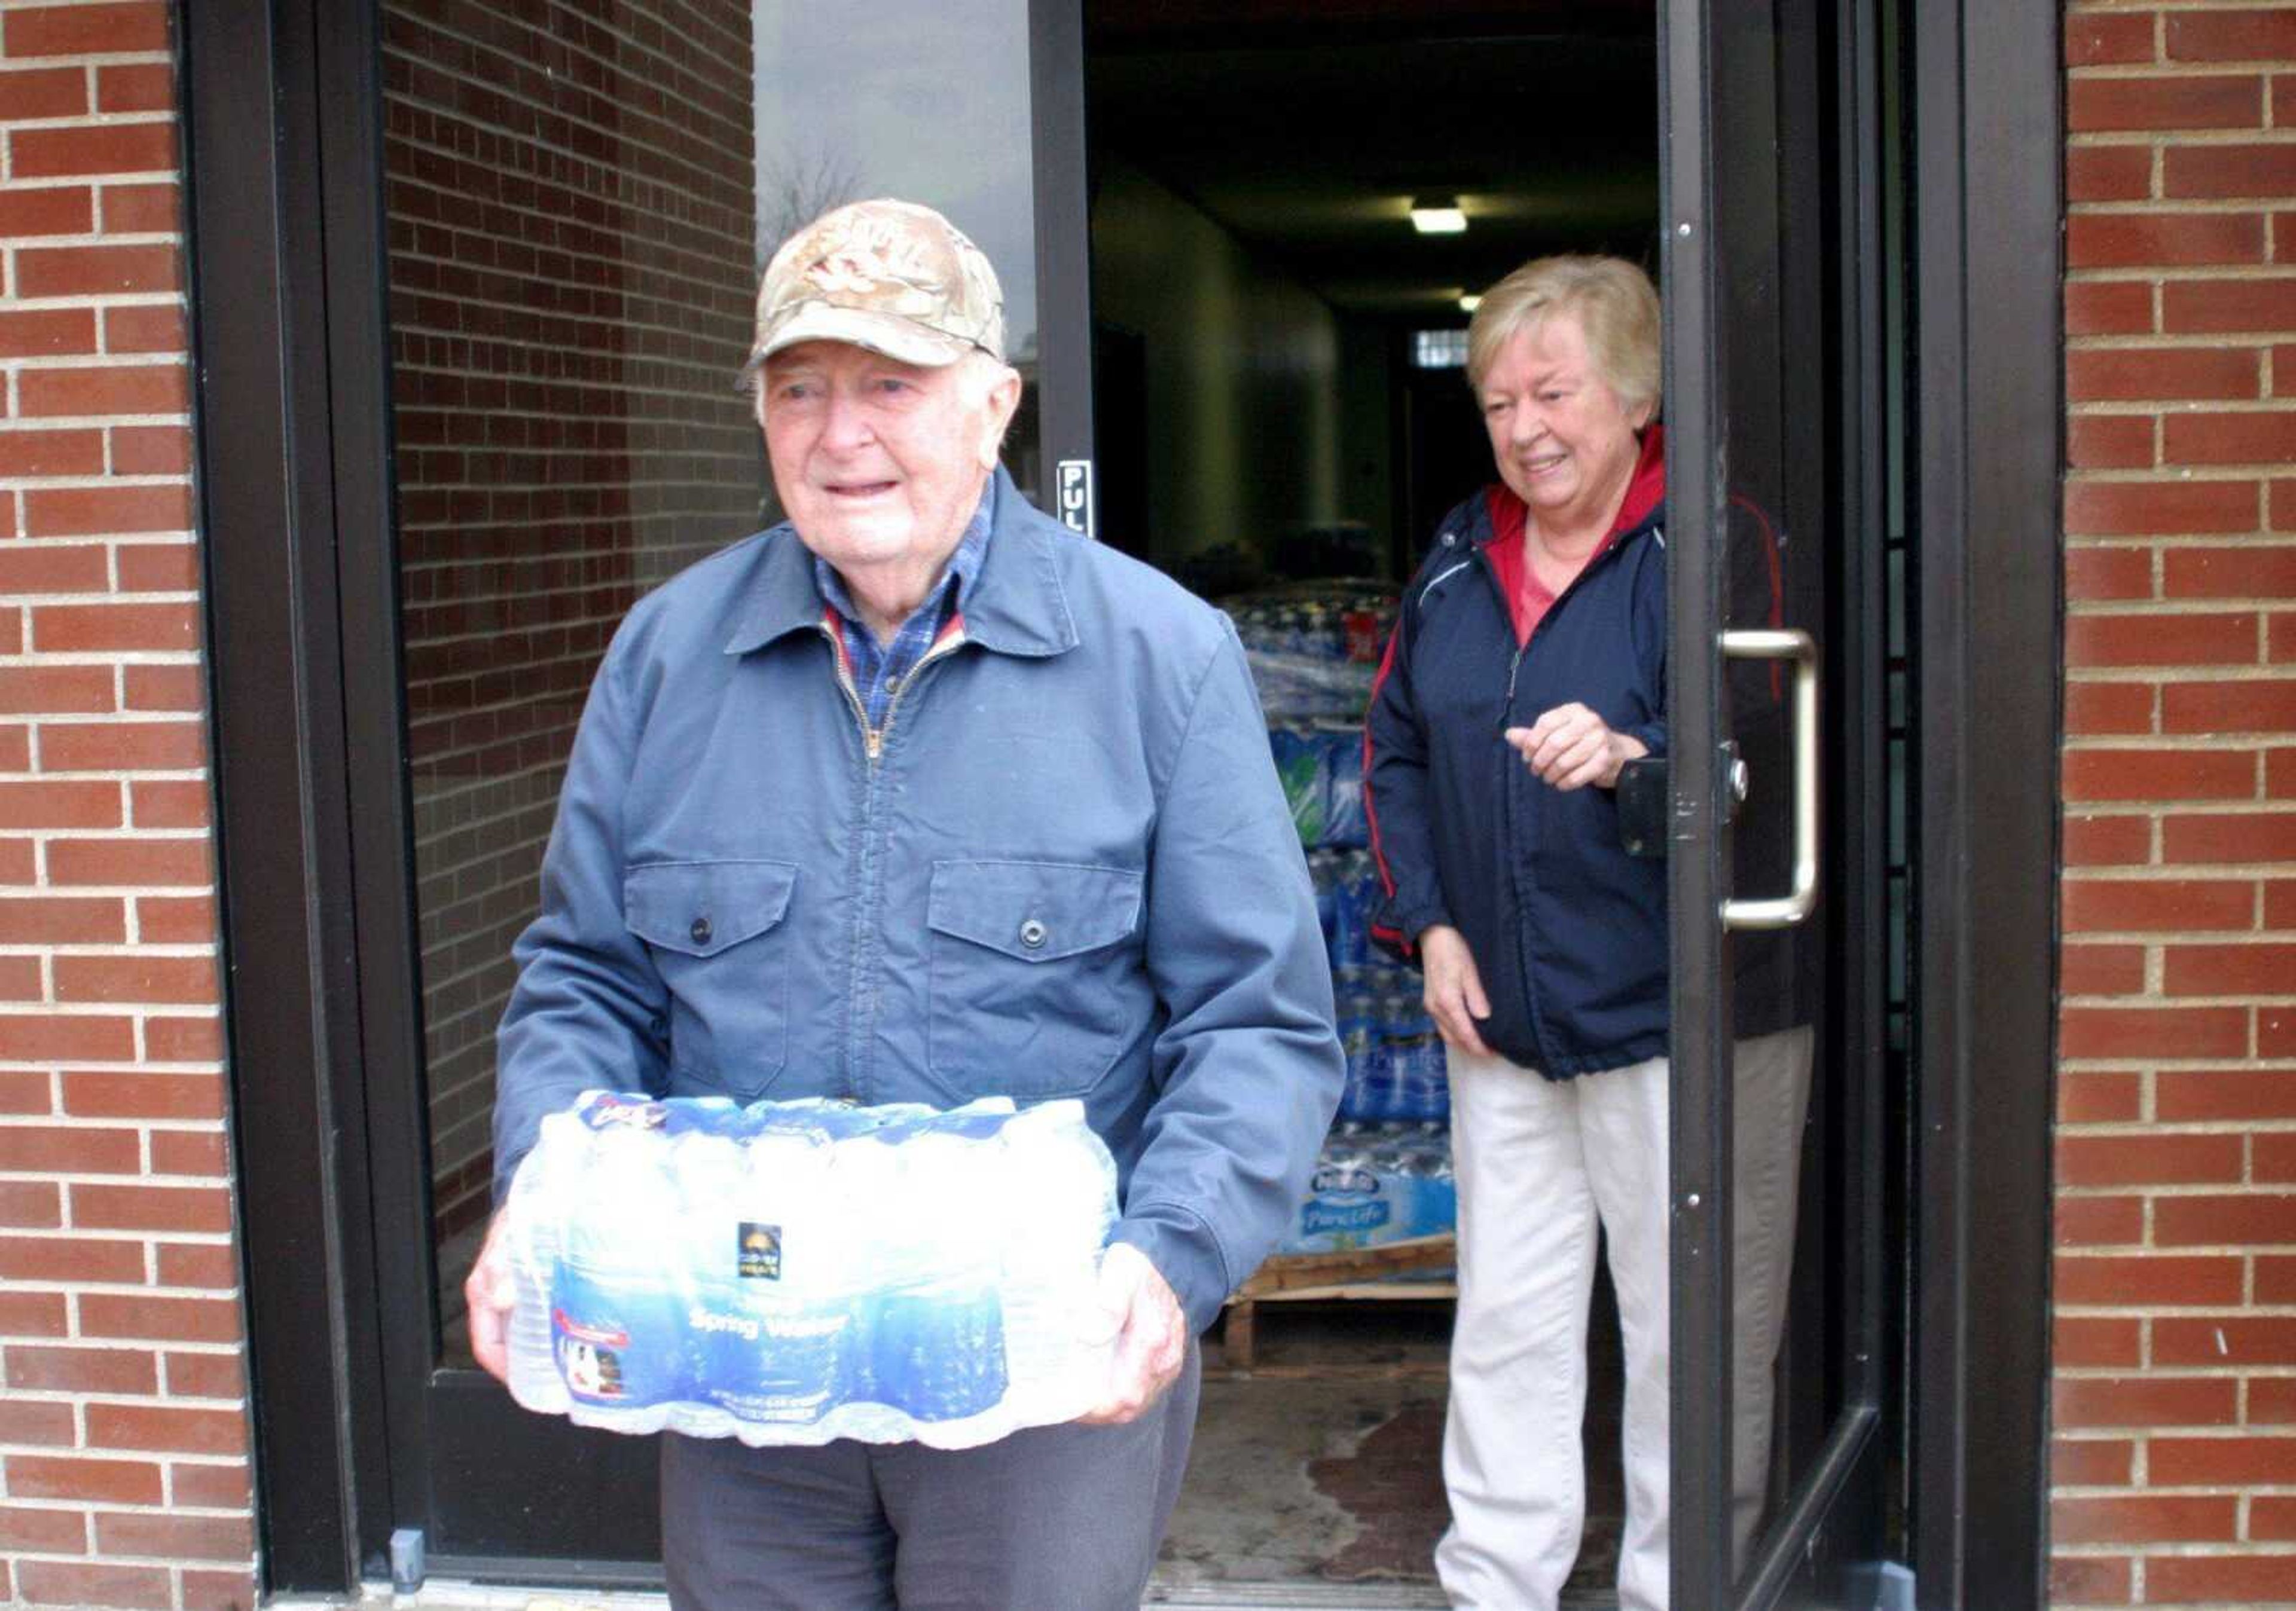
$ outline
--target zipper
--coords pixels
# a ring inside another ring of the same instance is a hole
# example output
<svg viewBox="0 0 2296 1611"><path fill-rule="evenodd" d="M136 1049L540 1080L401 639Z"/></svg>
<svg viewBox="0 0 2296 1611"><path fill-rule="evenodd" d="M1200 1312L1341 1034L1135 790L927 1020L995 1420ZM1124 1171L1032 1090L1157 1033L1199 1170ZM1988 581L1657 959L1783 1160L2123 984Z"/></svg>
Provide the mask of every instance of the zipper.
<svg viewBox="0 0 2296 1611"><path fill-rule="evenodd" d="M1624 546L1624 539L1610 543L1595 553L1551 603L1544 619L1551 619L1578 590L1594 567L1609 562ZM1521 666L1537 635L1535 631L1531 639L1517 645L1510 661L1506 689L1496 731L1503 733L1507 724L1516 691ZM1506 598L1494 568L1488 558L1488 543L1474 544L1473 555L1499 603L1503 618L1512 633L1513 617L1513 602Z"/></svg>
<svg viewBox="0 0 2296 1611"><path fill-rule="evenodd" d="M824 622L816 628L831 642L838 682L846 697L861 732L866 758L873 767L881 759L885 740L890 732L902 701L919 674L937 660L944 658L965 641L961 633L937 641L918 660L891 697L882 727L873 727L868 721L866 709L848 666L841 644L838 643L831 628Z"/></svg>
<svg viewBox="0 0 2296 1611"><path fill-rule="evenodd" d="M815 628L830 644L837 682L846 697L861 732L868 758L873 765L880 752L880 738L867 720L866 710L847 664L844 648L831 626L824 622L817 622Z"/></svg>
<svg viewBox="0 0 2296 1611"><path fill-rule="evenodd" d="M1527 642L1515 646L1510 659L1505 690L1494 730L1494 736L1503 734L1508 724L1521 666L1529 646ZM1513 609L1486 552L1488 544L1477 544L1472 552L1473 560L1484 576L1499 604L1502 617L1512 634Z"/></svg>
<svg viewBox="0 0 2296 1611"><path fill-rule="evenodd" d="M1521 972L1521 984L1529 1034L1544 1059L1547 1054L1539 992L1526 948ZM1495 739L1503 735L1509 724L1521 666L1537 633L1515 646L1510 659L1506 688L1494 729ZM1595 554L1550 605L1545 618L1549 620L1580 587L1594 566L1607 562L1621 544L1613 543ZM1502 617L1512 632L1513 611L1487 553L1488 544L1477 544L1473 552L1499 604ZM1523 870L1518 858L1510 857L1506 873L1518 912L1528 912L1538 892L1523 888ZM1521 763L1510 754L1510 775Z"/></svg>
<svg viewBox="0 0 2296 1611"><path fill-rule="evenodd" d="M965 641L960 631L932 643L893 691L882 726L873 727L833 629L824 621L817 628L830 641L838 679L860 730L866 758L857 849L859 896L854 904L854 928L848 994L844 1081L852 1100L871 1100L871 1075L866 1050L876 1019L876 983L869 977L875 949L870 943L870 927L878 920L882 892L875 841L877 832L879 765L903 699L927 666L946 658Z"/></svg>
<svg viewBox="0 0 2296 1611"><path fill-rule="evenodd" d="M961 631L947 635L935 642L912 667L889 701L883 725L873 733L865 736L865 745L873 764L880 757L883 742L890 734L902 702L926 668L952 653L966 641Z"/></svg>

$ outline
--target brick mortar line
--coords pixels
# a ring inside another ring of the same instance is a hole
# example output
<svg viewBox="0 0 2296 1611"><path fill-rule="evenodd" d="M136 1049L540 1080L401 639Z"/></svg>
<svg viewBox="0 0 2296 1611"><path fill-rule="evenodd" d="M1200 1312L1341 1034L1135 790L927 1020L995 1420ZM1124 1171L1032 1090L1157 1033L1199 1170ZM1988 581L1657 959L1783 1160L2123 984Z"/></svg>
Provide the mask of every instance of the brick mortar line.
<svg viewBox="0 0 2296 1611"><path fill-rule="evenodd" d="M0 371L12 379L30 372L45 375L124 369L168 369L190 367L190 353L180 349L156 353L73 353L20 356L0 360ZM139 422L145 420L182 421L190 419L190 410L176 413L141 414L123 413L83 416L12 415L17 420L43 420L50 418L84 418L114 421ZM110 306L91 301L42 298L35 305L0 303L0 311L69 310ZM148 300L133 306L173 306L164 298L156 302Z"/></svg>
<svg viewBox="0 0 2296 1611"><path fill-rule="evenodd" d="M11 1113L0 1122L0 1134L17 1129L70 1129L113 1136L135 1136L141 1141L155 1136L225 1136L233 1128L229 1117L173 1117L163 1113L127 1113L110 1118L98 1113ZM122 1180L122 1176L105 1171L76 1171L76 1176L94 1180ZM224 1234L209 1229L181 1233L197 1241ZM0 1171L0 1175L49 1175L56 1171ZM21 1225L0 1225L0 1235L8 1235ZM84 1069L87 1072L116 1074L123 1069ZM148 1232L169 1240L177 1232ZM84 1072L74 1064L71 1072Z"/></svg>
<svg viewBox="0 0 2296 1611"><path fill-rule="evenodd" d="M24 473L0 478L0 487L37 491L126 489L170 490L191 487L192 478L186 472L76 472L48 475ZM29 421L19 419L0 425L0 445L17 436L59 434L36 418ZM67 541L73 534L11 540L26 544ZM74 435L94 428L71 428ZM96 537L112 534L87 534Z"/></svg>
<svg viewBox="0 0 2296 1611"><path fill-rule="evenodd" d="M2157 286L2171 282L2218 282L2258 280L2278 282L2296 267L2285 262L2267 260L2249 263L2173 265L2156 264L2103 265L2068 268L2064 277L2068 284L2144 283ZM2286 210L2296 213L2296 197L2291 197Z"/></svg>
<svg viewBox="0 0 2296 1611"><path fill-rule="evenodd" d="M0 603L22 603L32 606L63 604L71 605L134 603L168 604L200 603L202 596L196 590L168 590L124 593L106 591L45 593L0 593ZM168 528L150 534L154 543L167 542L173 546L196 547L201 536L196 528ZM135 534L111 532L89 536L88 542L109 541L114 544L135 542ZM96 651L68 651L91 654ZM0 545L0 553L7 551Z"/></svg>
<svg viewBox="0 0 2296 1611"><path fill-rule="evenodd" d="M112 1018L156 1015L162 1016L220 1015L220 1004L215 1002L175 1003L8 1002L0 1002L0 1026L12 1018L78 1017ZM112 1067L111 1059L29 1059L51 1069L60 1065ZM152 894L159 892L152 887L144 887L140 893ZM211 1059L219 1066L222 1059Z"/></svg>
<svg viewBox="0 0 2296 1611"><path fill-rule="evenodd" d="M2115 352L2175 355L2196 352L2226 352L2262 358L2276 348L2296 345L2296 331L2255 326L2218 332L2144 332L2066 337L2066 355ZM2242 396L2155 397L2085 397L2066 398L2068 414L2154 413L2168 415L2210 412L2276 412L2296 400L2287 393Z"/></svg>
<svg viewBox="0 0 2296 1611"><path fill-rule="evenodd" d="M2296 128L2284 125L2259 124L2226 127L2106 128L2066 131L2065 143L2067 151L2095 150L2202 150L2228 145L2285 143ZM2161 74L2146 70L2142 64L2128 64L2134 70L2112 73L2090 71L2083 76L2093 81L2157 78ZM2194 74L2189 77L2224 76L2239 78L2251 76L2235 69L2225 75ZM2296 63L2283 62L2284 75L2296 71Z"/></svg>
<svg viewBox="0 0 2296 1611"><path fill-rule="evenodd" d="M2142 888L2150 884L2161 884L2161 879L2151 878L2152 869L2140 865L2112 865L2112 868L2065 868L2066 877L2077 877L2080 884L2124 884ZM2221 879L2211 874L2198 874L2190 880L2194 884L2226 884L2243 887L2250 893L2255 893L2255 879ZM2284 884L2296 884L2296 864L2279 879ZM2183 934L2189 929L2144 929L2147 932ZM2073 938L2073 934L2066 934L2066 938Z"/></svg>
<svg viewBox="0 0 2296 1611"><path fill-rule="evenodd" d="M94 429L105 426L192 428L193 417L188 413L167 414L15 416L20 419L41 421L43 429ZM167 366L173 367L178 363L188 364L183 354L176 354ZM195 477L187 473L176 478L186 484L195 484ZM130 367L124 364L117 367Z"/></svg>
<svg viewBox="0 0 2296 1611"><path fill-rule="evenodd" d="M119 127L180 127L181 114L174 109L135 108L110 110L96 109L77 113L0 119L0 134L11 135L22 131L46 132L98 131ZM92 67L173 65L166 58L135 57L124 52L106 61L88 62ZM155 170L120 170L135 176ZM104 175L88 175L90 180L99 180L111 170L104 170ZM62 176L37 176L44 179Z"/></svg>
<svg viewBox="0 0 2296 1611"><path fill-rule="evenodd" d="M204 782L211 776L209 769L154 769L141 772L114 768L103 770L35 770L20 773L0 773L0 781L73 781L127 783L139 782ZM75 835L77 830L66 827L45 826L13 831L37 836ZM149 831L182 835L190 832L178 824L152 825ZM119 831L146 832L144 827L124 823L117 829L105 829L104 832ZM208 830L204 828L199 830L203 838Z"/></svg>
<svg viewBox="0 0 2296 1611"><path fill-rule="evenodd" d="M2058 1196L2077 1199L2136 1198L2166 1200L2222 1196L2296 1196L2296 1178L2285 1181L2257 1181L2236 1179L2170 1182L2144 1181L2087 1186L2060 1184L2052 1188ZM2152 1132L2100 1126L2093 1133L2132 1140ZM2276 1134L2288 1133L2276 1129L2260 1132L2221 1131L2205 1133L2235 1134L2257 1133ZM2270 1244L2296 1253L2296 1236L2287 1242ZM2185 1130L2179 1126L2167 1130L2171 1134L2204 1133ZM2296 1317L2296 1301L2284 1306ZM2126 1245L2163 1247L2157 1243ZM2116 1126L2128 1122L2114 1121L2108 1123Z"/></svg>
<svg viewBox="0 0 2296 1611"><path fill-rule="evenodd" d="M2159 753L2183 756L2249 756L2260 759L2266 748L2284 747L2289 735L2247 733L2222 736L2169 733L2103 734L2070 737L2060 752L2063 756ZM2173 794L2150 802L2113 796L2116 804L2150 804L2165 811L2186 805L2209 804L2286 814L2296 810L2296 802L2257 793L2243 796L2214 794L2194 799ZM35 777L73 774L29 774Z"/></svg>
<svg viewBox="0 0 2296 1611"><path fill-rule="evenodd" d="M2254 1378L2270 1380L2296 1379L2296 1367L2275 1362L2259 1365L2212 1363L2159 1365L2143 1368L2097 1366L2059 1366L2053 1368L2053 1378L2069 1380L2125 1380L2154 1381L2171 1378L2227 1380ZM2127 1305L2112 1306L2112 1313L2095 1313L2106 1305L2062 1305L2066 1308L2081 1310L2081 1318L2185 1318L2174 1313L2163 1313L2158 1309L2138 1309ZM2259 1425L2288 1425L2296 1430L2296 1423L2267 1422ZM2276 1311L2263 1318L2284 1318ZM2189 1318L2204 1318L2197 1313Z"/></svg>
<svg viewBox="0 0 2296 1611"><path fill-rule="evenodd" d="M30 1509L77 1515L94 1506L122 1514L147 1514L162 1515L182 1513L220 1519L230 1519L250 1514L250 1508L206 1505L154 1506L94 1497L61 1498L45 1495L11 1496L2 1502ZM238 1465L246 1463L238 1460L199 1464ZM133 1407L149 1407L142 1403Z"/></svg>
<svg viewBox="0 0 2296 1611"><path fill-rule="evenodd" d="M2169 533L2159 537L2123 537L2118 533L2064 533L2064 538L2074 553L2193 553L2202 549L2251 549L2266 554L2296 547L2296 529L2282 533ZM2296 593L2286 599L2261 599L2259 609L2276 609L2276 605L2296 609ZM12 537L8 542L45 542L36 537ZM16 658L12 654L0 654L0 666ZM2177 599L2165 599L2165 603L2177 603Z"/></svg>
<svg viewBox="0 0 2296 1611"><path fill-rule="evenodd" d="M2296 596L2264 600L2253 594L2179 593L2139 597L2072 598L2066 601L2067 619L2170 620L2229 615L2246 617L2280 616L2296 609ZM2248 670L2268 671L2275 665L2287 666L2290 675L2296 675L2296 662L2247 661L2226 663L2191 661L2118 664L2066 661L2067 672L2120 671L2142 677L2156 672L2164 680L2181 670L2204 674L2220 663L2226 671ZM2243 545L2274 552L2277 546L2254 542L2253 534L2238 534Z"/></svg>
<svg viewBox="0 0 2296 1611"><path fill-rule="evenodd" d="M2224 196L2155 196L2102 199L2069 202L2066 209L2069 219L2157 217L2244 217L2251 215L2283 215L2296 211L2296 192ZM2274 262L2259 263L2259 267L2280 266ZM2159 265L2161 270L2174 269L2174 265ZM2296 143L2290 143L2291 151L2296 151Z"/></svg>
<svg viewBox="0 0 2296 1611"><path fill-rule="evenodd" d="M0 249L12 253L30 250L81 250L107 248L158 248L180 250L184 245L182 235L145 231L94 231L17 235L0 240ZM36 308L51 305L90 306L94 304L61 294L45 297L0 296L0 309ZM181 301L180 292L114 293L102 293L113 301L137 295L157 301L171 298ZM0 200L4 200L7 192L0 188Z"/></svg>
<svg viewBox="0 0 2296 1611"><path fill-rule="evenodd" d="M2153 1056L2121 1058L2099 1057L2058 1058L2058 1070L2062 1073L2144 1073L2220 1072L2229 1064L2246 1064L2246 1054L2234 1052L2210 1058L2181 1059ZM2136 1010L2161 1006L2161 1002L2124 998L2113 1005ZM54 1059L30 1067L54 1067ZM2291 1251L2296 1251L2296 1243L2288 1244ZM1 1063L0 1067L19 1066Z"/></svg>
<svg viewBox="0 0 2296 1611"><path fill-rule="evenodd" d="M2068 663L2064 667L2068 686L2132 688L2202 687L2218 685L2296 683L2296 661L2279 663L2244 663L2219 666L2184 664L2159 666L2106 664ZM2106 612L2073 605L2068 619L2114 619L2172 620L2193 612L2176 610ZM2230 732L2202 735L2161 733L2149 736L2230 737ZM2296 728L2285 730L2290 744L2296 745ZM65 721L69 716L61 715L40 720ZM2075 742L2092 735L2067 735ZM2296 599L2290 600L2289 608L2296 610ZM2147 735L2099 734L2103 737Z"/></svg>
<svg viewBox="0 0 2296 1611"><path fill-rule="evenodd" d="M124 650L109 651L76 650L41 651L0 656L0 667L130 667L142 666L193 669L204 666L204 652L199 650ZM37 714L10 713L0 716L0 726L21 724L44 718ZM106 601L129 601L144 597L140 594L106 594ZM0 552L9 552L9 544L29 540L7 539L0 542ZM19 595L18 603L36 596Z"/></svg>
<svg viewBox="0 0 2296 1611"><path fill-rule="evenodd" d="M0 943L0 956L29 953L45 956L94 958L206 960L217 955L218 948L214 942L160 942L93 944L72 941L39 941ZM0 1115L0 1125L4 1125L13 1115Z"/></svg>
<svg viewBox="0 0 2296 1611"><path fill-rule="evenodd" d="M161 1285L152 1280L9 1280L9 1292L53 1292L63 1296L161 1296L165 1299L234 1299L242 1294L238 1284L225 1288L188 1288L184 1285Z"/></svg>

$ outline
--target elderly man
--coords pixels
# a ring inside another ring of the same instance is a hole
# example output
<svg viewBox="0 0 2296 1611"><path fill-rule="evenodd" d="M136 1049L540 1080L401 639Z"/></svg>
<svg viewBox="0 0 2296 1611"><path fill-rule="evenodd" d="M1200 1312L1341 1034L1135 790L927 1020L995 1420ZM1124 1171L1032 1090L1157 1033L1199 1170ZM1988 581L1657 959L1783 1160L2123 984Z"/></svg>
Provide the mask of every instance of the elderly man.
<svg viewBox="0 0 2296 1611"><path fill-rule="evenodd" d="M791 239L767 269L758 304L758 419L788 522L692 568L634 609L594 681L544 868L542 912L515 948L521 975L501 1030L496 1199L546 1115L587 1088L880 1102L1078 1097L1119 1162L1121 1216L1103 1266L1101 1325L1118 1337L1105 1400L1080 1420L956 1453L904 1444L753 1451L735 1442L664 1438L661 1494L665 1565L676 1607L1136 1607L1178 1488L1196 1411L1194 1337L1270 1246L1304 1188L1343 1076L1312 895L1238 641L1221 616L1127 558L1078 539L1025 503L996 459L1021 383L1003 360L1001 292L987 259L934 211L876 200L832 210ZM480 1362L501 1376L509 1291L498 1218L469 1288Z"/></svg>

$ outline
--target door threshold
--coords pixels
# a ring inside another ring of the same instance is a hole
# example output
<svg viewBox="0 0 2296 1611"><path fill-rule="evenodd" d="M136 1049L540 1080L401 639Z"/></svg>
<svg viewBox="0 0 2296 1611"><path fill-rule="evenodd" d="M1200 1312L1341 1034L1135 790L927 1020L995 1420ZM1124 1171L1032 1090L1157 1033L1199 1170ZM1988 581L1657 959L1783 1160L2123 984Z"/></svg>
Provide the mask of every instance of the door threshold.
<svg viewBox="0 0 2296 1611"><path fill-rule="evenodd" d="M349 1601L285 1596L270 1603L275 1611L342 1611L347 1605L357 1611L667 1611L667 1597L657 1591L606 1591L495 1584L434 1578L413 1594L394 1593L387 1582L365 1582L360 1597ZM1279 1582L1169 1585L1152 1580L1144 1600L1144 1611L1444 1611L1449 1603L1439 1589L1432 1584ZM1564 1592L1559 1611L1618 1611L1618 1599L1611 1592Z"/></svg>
<svg viewBox="0 0 2296 1611"><path fill-rule="evenodd" d="M1185 1608L1188 1611L1419 1611L1447 1607L1449 1602L1434 1585L1390 1583L1341 1584L1316 1582L1212 1583L1184 1586L1163 1586L1152 1578L1144 1603L1145 1607Z"/></svg>
<svg viewBox="0 0 2296 1611"><path fill-rule="evenodd" d="M1300 1582L1167 1585L1152 1579L1144 1603L1144 1611L1170 1607L1177 1611L1443 1611L1451 1604L1439 1587L1429 1583L1340 1583ZM1618 1611L1619 1600L1611 1591L1565 1591L1559 1602L1560 1611Z"/></svg>

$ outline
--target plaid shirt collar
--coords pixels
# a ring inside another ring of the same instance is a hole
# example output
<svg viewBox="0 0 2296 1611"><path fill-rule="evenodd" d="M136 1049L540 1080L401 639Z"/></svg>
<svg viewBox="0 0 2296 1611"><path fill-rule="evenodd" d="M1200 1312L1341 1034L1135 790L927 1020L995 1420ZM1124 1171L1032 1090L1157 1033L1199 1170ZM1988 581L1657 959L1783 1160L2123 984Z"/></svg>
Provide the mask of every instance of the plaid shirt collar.
<svg viewBox="0 0 2296 1611"><path fill-rule="evenodd" d="M991 479L937 584L887 642L881 644L862 619L840 577L829 563L816 555L812 559L816 582L824 599L836 613L846 660L872 729L882 729L895 693L937 639L947 622L961 613L981 568L993 522L995 488Z"/></svg>

